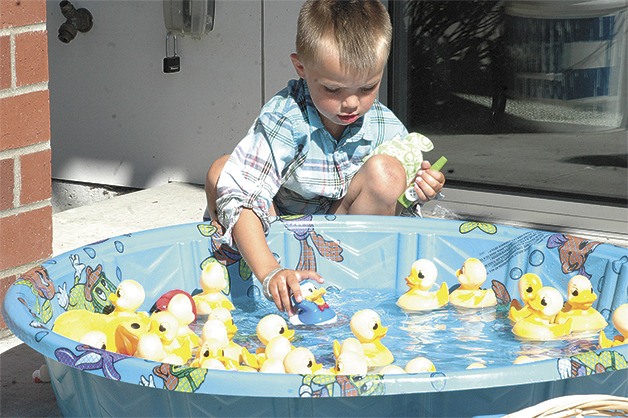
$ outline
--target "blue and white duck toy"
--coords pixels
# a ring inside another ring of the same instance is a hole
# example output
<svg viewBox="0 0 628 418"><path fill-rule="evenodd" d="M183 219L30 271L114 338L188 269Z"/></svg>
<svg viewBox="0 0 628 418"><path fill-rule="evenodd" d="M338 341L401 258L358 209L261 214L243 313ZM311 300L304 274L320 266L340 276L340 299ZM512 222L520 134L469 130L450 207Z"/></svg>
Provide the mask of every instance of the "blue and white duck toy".
<svg viewBox="0 0 628 418"><path fill-rule="evenodd" d="M325 288L318 288L311 280L305 280L300 285L303 298L301 302L297 303L293 300L294 305L296 309L296 314L290 317L290 322L294 325L323 325L337 322L337 316L333 309L326 303L323 297L326 292Z"/></svg>

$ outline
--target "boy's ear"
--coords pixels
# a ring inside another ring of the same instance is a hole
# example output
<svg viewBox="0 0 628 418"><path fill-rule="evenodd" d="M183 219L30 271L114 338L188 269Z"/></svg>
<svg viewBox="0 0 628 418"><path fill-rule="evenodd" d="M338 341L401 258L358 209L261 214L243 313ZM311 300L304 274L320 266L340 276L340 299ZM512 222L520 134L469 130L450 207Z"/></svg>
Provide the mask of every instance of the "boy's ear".
<svg viewBox="0 0 628 418"><path fill-rule="evenodd" d="M304 65L302 63L299 59L297 54L293 52L290 56L291 60L296 71L299 77L305 79L304 69Z"/></svg>

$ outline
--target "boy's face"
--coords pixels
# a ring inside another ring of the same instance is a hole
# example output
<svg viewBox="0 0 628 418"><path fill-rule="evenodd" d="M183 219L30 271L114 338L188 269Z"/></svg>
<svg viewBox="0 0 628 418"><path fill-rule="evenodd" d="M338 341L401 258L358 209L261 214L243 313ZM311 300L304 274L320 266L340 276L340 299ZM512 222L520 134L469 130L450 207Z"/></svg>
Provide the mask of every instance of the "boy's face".
<svg viewBox="0 0 628 418"><path fill-rule="evenodd" d="M354 122L366 113L372 106L377 96L383 73L383 64L379 68L362 75L348 74L340 65L338 58L333 54L329 54L319 63L315 65L305 65L298 58L298 54L292 54L291 59L299 77L305 79L308 85L313 102L319 113L324 125L334 138L339 139L346 126Z"/></svg>

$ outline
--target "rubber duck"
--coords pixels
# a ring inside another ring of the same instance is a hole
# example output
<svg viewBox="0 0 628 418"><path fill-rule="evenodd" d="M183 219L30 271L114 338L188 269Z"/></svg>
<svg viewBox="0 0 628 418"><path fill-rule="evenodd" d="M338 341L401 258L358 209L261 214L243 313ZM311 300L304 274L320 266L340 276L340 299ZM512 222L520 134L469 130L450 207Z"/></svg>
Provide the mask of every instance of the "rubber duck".
<svg viewBox="0 0 628 418"><path fill-rule="evenodd" d="M229 339L227 329L222 321L217 319L209 319L209 317L203 326L201 336L201 341L205 341L209 339L214 339L218 340L221 344L223 348L227 347L229 344Z"/></svg>
<svg viewBox="0 0 628 418"><path fill-rule="evenodd" d="M135 357L141 358L158 362L168 363L176 365L183 365L185 362L179 357L166 351L161 340L157 334L151 333L150 332L143 335L138 342L136 351L134 354Z"/></svg>
<svg viewBox="0 0 628 418"><path fill-rule="evenodd" d="M126 279L120 282L116 289L116 292L109 295L109 299L114 307L112 312L107 314L113 316L132 316L139 315L148 316L148 312L137 312L145 300L145 292L143 286L135 280Z"/></svg>
<svg viewBox="0 0 628 418"><path fill-rule="evenodd" d="M341 345L336 339L333 343L333 347L334 357L337 358L341 353L352 351L364 356L364 350L360 341L357 338L351 337L344 340Z"/></svg>
<svg viewBox="0 0 628 418"><path fill-rule="evenodd" d="M233 318L229 310L225 308L220 307L215 309L209 314L208 319L212 319L221 321L225 327L227 334L228 344L225 348L225 356L239 362L242 361L242 351L243 347L233 341L233 339L238 329L233 320Z"/></svg>
<svg viewBox="0 0 628 418"><path fill-rule="evenodd" d="M437 270L436 266L432 261L425 259L420 259L415 261L412 265L410 273L405 279L408 286L409 290L398 299L396 304L404 310L412 312L435 309L446 305L449 301L449 294L447 284L443 282L437 291L429 291L434 286L437 276Z"/></svg>
<svg viewBox="0 0 628 418"><path fill-rule="evenodd" d="M401 367L397 365L392 364L384 367L379 371L379 374L386 375L394 375L407 374L405 370Z"/></svg>
<svg viewBox="0 0 628 418"><path fill-rule="evenodd" d="M561 309L563 304L563 298L559 291L554 288L545 286L538 290L536 294L529 304L531 315L518 321L514 325L512 330L514 334L524 339L542 341L560 338L570 334L572 325L572 319L570 318L563 324L555 323L555 317Z"/></svg>
<svg viewBox="0 0 628 418"><path fill-rule="evenodd" d="M270 340L276 336L281 335L290 340L294 339L295 332L293 329L289 329L286 321L280 316L276 314L270 314L263 317L258 323L256 327L256 334L261 343L266 346Z"/></svg>
<svg viewBox="0 0 628 418"><path fill-rule="evenodd" d="M605 328L608 324L604 318L597 310L592 307L593 302L597 299L597 295L594 293L593 288L589 279L582 275L576 275L569 280L567 290L567 300L562 309L557 315L556 321L559 323L565 323L569 317L573 319L572 326L572 332L597 332Z"/></svg>
<svg viewBox="0 0 628 418"><path fill-rule="evenodd" d="M322 325L335 323L337 320L337 316L333 309L328 305L323 297L327 292L323 287L319 288L310 280L306 280L300 283L300 287L303 298L301 302L292 301L297 312L289 318L290 322L294 325Z"/></svg>
<svg viewBox="0 0 628 418"><path fill-rule="evenodd" d="M217 370L226 370L230 368L227 364L233 362L224 356L224 344L225 343L213 338L207 338L202 341L195 357L190 364L193 367L199 367ZM231 368L236 369L235 364Z"/></svg>
<svg viewBox="0 0 628 418"><path fill-rule="evenodd" d="M406 373L417 373L432 372L436 372L436 368L432 361L424 357L415 357L409 361L406 365L404 369Z"/></svg>
<svg viewBox="0 0 628 418"><path fill-rule="evenodd" d="M176 289L168 292L159 297L155 305L155 311L167 311L174 315L179 322L178 339L180 344L188 344L192 350L200 345L200 338L189 326L197 319L196 307L195 303L191 295L183 290Z"/></svg>
<svg viewBox="0 0 628 418"><path fill-rule="evenodd" d="M107 342L107 336L104 332L100 331L92 330L94 331L90 331L83 335L79 341L80 343L89 345L93 347L101 349L106 350L108 345Z"/></svg>
<svg viewBox="0 0 628 418"><path fill-rule="evenodd" d="M100 314L81 309L65 311L59 315L54 322L52 330L57 333L75 341L80 341L88 332L98 331L102 332L106 335L114 335L110 325L112 318L107 315Z"/></svg>
<svg viewBox="0 0 628 418"><path fill-rule="evenodd" d="M297 347L289 352L284 359L283 364L286 373L293 373L305 375L315 373L322 369L322 365L316 362L314 355L310 350L304 347Z"/></svg>
<svg viewBox="0 0 628 418"><path fill-rule="evenodd" d="M163 351L171 358L168 362L174 361L173 358L178 357L182 361L171 364L184 364L192 357L192 351L188 346L179 344L178 338L179 323L175 316L167 311L160 311L151 315L149 325L149 332L140 338L139 344L146 335L157 335L161 342Z"/></svg>
<svg viewBox="0 0 628 418"><path fill-rule="evenodd" d="M204 266L200 280L200 284L202 292L192 297L196 304L197 312L202 315L208 315L212 309L219 307L223 307L229 310L234 310L236 306L221 292L228 287L228 272L224 265L217 261L210 261Z"/></svg>
<svg viewBox="0 0 628 418"><path fill-rule="evenodd" d="M601 331L599 337L599 344L601 348L607 348L619 346L628 343L628 303L619 306L613 311L612 320L614 327L620 333L611 340L605 335L604 331Z"/></svg>
<svg viewBox="0 0 628 418"><path fill-rule="evenodd" d="M279 335L270 340L266 346L265 351L265 356L266 360L273 358L283 361L288 353L295 348L292 344L289 339L281 335Z"/></svg>
<svg viewBox="0 0 628 418"><path fill-rule="evenodd" d="M350 321L350 327L354 335L361 343L369 367L382 367L392 363L394 358L390 350L381 343L381 339L387 334L387 327L382 326L380 316L374 311L370 309L365 309L357 312L353 315Z"/></svg>
<svg viewBox="0 0 628 418"><path fill-rule="evenodd" d="M479 260L475 258L468 258L460 269L456 271L456 275L461 286L450 294L450 302L457 307L470 308L482 308L496 306L497 300L493 289L481 289L480 286L486 281L487 275L486 269L483 263Z"/></svg>
<svg viewBox="0 0 628 418"><path fill-rule="evenodd" d="M267 373L285 373L285 369L282 361L276 358L268 359L264 362L258 372Z"/></svg>
<svg viewBox="0 0 628 418"><path fill-rule="evenodd" d="M336 359L335 367L329 372L337 375L366 375L368 372L368 366L366 357L361 353L353 351L344 351Z"/></svg>
<svg viewBox="0 0 628 418"><path fill-rule="evenodd" d="M529 309L529 303L534 297L540 288L543 286L541 278L537 275L533 273L525 273L520 279L518 283L518 291L523 304L516 299L512 300L510 305L508 318L514 323L530 315L531 313Z"/></svg>
<svg viewBox="0 0 628 418"><path fill-rule="evenodd" d="M142 336L150 331L150 322L149 317L144 318L134 317L127 317L129 318L120 319L115 322L115 327L113 340L115 344L110 350L123 354L133 356L137 349L139 341Z"/></svg>

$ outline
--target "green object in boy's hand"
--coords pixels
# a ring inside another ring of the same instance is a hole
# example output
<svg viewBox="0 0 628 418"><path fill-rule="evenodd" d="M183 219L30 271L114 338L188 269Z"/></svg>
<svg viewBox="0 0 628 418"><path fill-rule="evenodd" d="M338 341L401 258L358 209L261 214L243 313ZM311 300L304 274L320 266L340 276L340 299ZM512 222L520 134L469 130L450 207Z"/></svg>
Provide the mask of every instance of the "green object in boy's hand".
<svg viewBox="0 0 628 418"><path fill-rule="evenodd" d="M418 195L416 193L414 189L414 184L413 186L408 187L404 193L398 199L399 203L406 208L410 207L418 199ZM440 171L447 162L447 157L442 156L429 168L436 171Z"/></svg>

